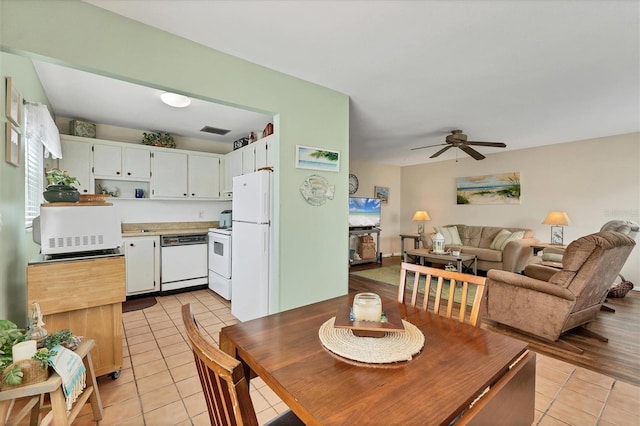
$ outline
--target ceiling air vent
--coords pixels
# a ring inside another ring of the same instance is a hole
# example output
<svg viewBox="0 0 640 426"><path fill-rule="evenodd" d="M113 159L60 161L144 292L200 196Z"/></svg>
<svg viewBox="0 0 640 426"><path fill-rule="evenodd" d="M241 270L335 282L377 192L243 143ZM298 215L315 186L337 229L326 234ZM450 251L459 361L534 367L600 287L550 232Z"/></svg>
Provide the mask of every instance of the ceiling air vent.
<svg viewBox="0 0 640 426"><path fill-rule="evenodd" d="M206 126L201 129L202 132L205 132L220 135L225 135L230 132L230 130L213 127L209 126Z"/></svg>

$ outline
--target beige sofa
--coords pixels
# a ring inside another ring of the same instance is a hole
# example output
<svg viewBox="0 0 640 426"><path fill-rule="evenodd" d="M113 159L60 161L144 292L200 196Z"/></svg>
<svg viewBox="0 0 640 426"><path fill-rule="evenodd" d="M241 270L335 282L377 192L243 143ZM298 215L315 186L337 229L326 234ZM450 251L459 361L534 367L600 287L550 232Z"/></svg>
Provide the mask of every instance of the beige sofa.
<svg viewBox="0 0 640 426"><path fill-rule="evenodd" d="M462 244L446 244L446 250L459 250L464 253L477 255L477 270L486 271L497 269L512 272L521 272L533 256L532 244L539 243L531 229L519 228L509 228L485 226L459 225L448 225L444 228L456 226ZM490 249L491 244L502 229L512 232L524 231L523 238L508 242L502 250ZM434 233L420 235L423 248L432 249L432 240Z"/></svg>

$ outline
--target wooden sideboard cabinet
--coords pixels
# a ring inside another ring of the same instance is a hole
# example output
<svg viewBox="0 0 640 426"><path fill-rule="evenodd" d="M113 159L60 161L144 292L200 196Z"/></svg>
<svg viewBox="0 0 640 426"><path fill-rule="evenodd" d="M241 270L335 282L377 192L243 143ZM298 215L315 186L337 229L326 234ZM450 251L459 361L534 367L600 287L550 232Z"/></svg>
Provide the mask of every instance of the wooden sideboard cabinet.
<svg viewBox="0 0 640 426"><path fill-rule="evenodd" d="M126 300L125 257L121 255L108 257L32 262L27 266L27 301L29 307L34 302L39 302L46 328L50 333L62 329L69 329L76 335L95 340L96 347L92 353L94 367L96 376L111 374L116 379L122 367L123 350L122 302Z"/></svg>

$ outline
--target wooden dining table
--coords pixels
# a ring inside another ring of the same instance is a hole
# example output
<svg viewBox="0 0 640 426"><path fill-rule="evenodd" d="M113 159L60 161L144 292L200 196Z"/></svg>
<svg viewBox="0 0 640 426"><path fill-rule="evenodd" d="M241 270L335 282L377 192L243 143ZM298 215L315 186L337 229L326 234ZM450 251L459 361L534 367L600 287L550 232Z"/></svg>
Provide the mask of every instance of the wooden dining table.
<svg viewBox="0 0 640 426"><path fill-rule="evenodd" d="M459 424L488 424L531 425L534 419L535 377L535 353L528 351L526 343L504 335L475 327L388 299L382 299L383 308L397 303L401 318L415 325L425 335L424 349L410 360L391 364L367 364L345 359L327 350L320 341L318 331L322 324L336 315L338 308L351 305L354 295L350 294L223 328L220 334L220 347L227 353L242 361L248 378L257 374L307 425L413 425L449 425L454 419Z"/></svg>

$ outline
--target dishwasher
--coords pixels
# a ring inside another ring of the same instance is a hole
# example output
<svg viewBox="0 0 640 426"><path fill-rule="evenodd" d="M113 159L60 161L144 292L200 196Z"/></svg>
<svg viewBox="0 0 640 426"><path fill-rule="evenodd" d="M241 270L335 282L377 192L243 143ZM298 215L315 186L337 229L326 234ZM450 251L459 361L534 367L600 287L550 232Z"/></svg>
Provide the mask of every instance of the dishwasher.
<svg viewBox="0 0 640 426"><path fill-rule="evenodd" d="M162 293L170 291L198 288L206 288L208 281L208 234L162 235L160 251L161 259L161 275L160 280L161 284L160 289Z"/></svg>

